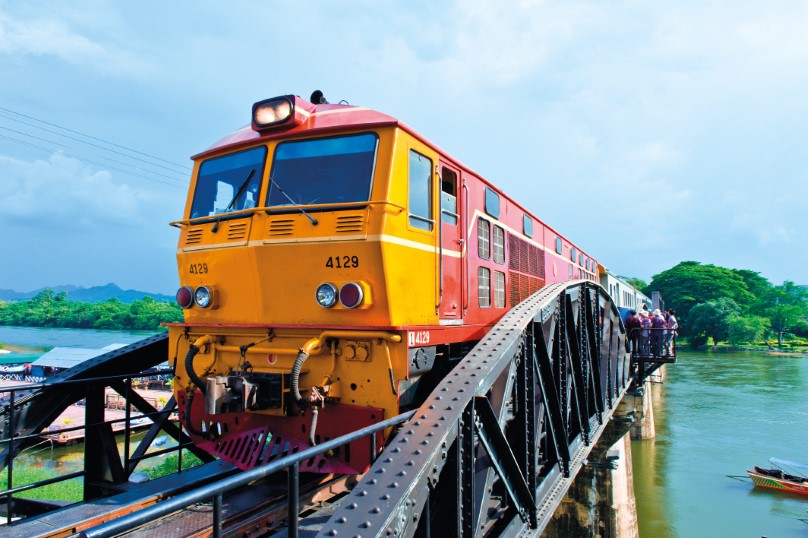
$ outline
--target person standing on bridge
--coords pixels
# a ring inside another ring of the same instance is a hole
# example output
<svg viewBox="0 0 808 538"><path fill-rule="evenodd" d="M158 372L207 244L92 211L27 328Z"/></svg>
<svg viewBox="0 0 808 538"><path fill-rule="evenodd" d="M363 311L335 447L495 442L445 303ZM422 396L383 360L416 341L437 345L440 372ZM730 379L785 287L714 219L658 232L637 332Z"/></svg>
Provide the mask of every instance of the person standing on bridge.
<svg viewBox="0 0 808 538"><path fill-rule="evenodd" d="M666 330L666 322L659 309L655 309L651 318L652 332L652 347L653 355L657 357L662 355L663 343Z"/></svg>
<svg viewBox="0 0 808 538"><path fill-rule="evenodd" d="M678 328L678 323L673 309L667 310L668 316L666 327L665 352L666 356L672 356L674 353L674 337L676 336Z"/></svg>
<svg viewBox="0 0 808 538"><path fill-rule="evenodd" d="M641 325L640 338L641 342L640 347L640 354L643 356L650 356L650 337L651 321L646 311L639 312Z"/></svg>
<svg viewBox="0 0 808 538"><path fill-rule="evenodd" d="M632 353L639 353L640 349L639 345L641 322L636 310L629 310L629 315L626 319L625 326L631 348L630 349Z"/></svg>

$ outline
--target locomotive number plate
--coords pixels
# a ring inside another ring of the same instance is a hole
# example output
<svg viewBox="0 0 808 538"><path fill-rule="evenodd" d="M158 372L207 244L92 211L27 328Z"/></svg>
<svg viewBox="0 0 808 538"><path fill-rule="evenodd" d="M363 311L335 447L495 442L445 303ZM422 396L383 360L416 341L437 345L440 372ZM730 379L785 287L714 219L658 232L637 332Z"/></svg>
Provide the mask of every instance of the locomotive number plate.
<svg viewBox="0 0 808 538"><path fill-rule="evenodd" d="M208 273L208 267L207 263L191 263L189 269L189 274L204 274Z"/></svg>
<svg viewBox="0 0 808 538"><path fill-rule="evenodd" d="M329 256L325 264L325 267L330 268L359 268L359 260L358 256Z"/></svg>
<svg viewBox="0 0 808 538"><path fill-rule="evenodd" d="M429 344L430 340L430 331L414 331L408 333L408 343L409 347L420 345L425 345Z"/></svg>

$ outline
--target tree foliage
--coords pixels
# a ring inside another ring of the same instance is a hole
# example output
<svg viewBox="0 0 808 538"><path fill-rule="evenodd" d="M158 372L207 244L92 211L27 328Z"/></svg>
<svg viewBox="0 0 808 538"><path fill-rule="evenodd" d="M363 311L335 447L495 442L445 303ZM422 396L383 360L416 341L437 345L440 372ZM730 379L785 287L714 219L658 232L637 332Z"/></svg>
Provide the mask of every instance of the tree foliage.
<svg viewBox="0 0 808 538"><path fill-rule="evenodd" d="M713 338L716 343L728 339L733 343L749 343L759 339L770 329L775 333L781 345L785 332L801 329L808 315L808 288L786 281L780 286L775 286L755 271L731 269L692 261L686 261L654 276L651 284L643 290L649 296L654 291L659 291L667 306L676 310L681 332L693 337L693 341L701 341L705 338ZM732 303L721 302L722 298Z"/></svg>
<svg viewBox="0 0 808 538"><path fill-rule="evenodd" d="M715 344L721 341L726 340L729 334L730 323L729 323L731 316L739 316L741 312L740 306L733 300L723 296L722 298L711 300L696 305L690 310L689 322L691 325L691 334L702 334L712 338Z"/></svg>
<svg viewBox="0 0 808 538"><path fill-rule="evenodd" d="M64 292L59 293L46 289L27 301L0 303L0 325L47 327L82 328L128 330L157 330L162 322L179 322L183 320L182 310L174 304L157 301L150 297L127 304L113 298L101 303L89 303L69 301Z"/></svg>

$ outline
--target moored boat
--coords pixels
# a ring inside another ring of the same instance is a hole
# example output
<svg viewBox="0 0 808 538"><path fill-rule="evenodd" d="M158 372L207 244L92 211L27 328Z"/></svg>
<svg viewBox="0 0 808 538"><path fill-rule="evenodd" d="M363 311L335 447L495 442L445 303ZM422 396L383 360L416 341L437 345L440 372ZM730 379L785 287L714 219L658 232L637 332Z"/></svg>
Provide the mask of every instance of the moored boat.
<svg viewBox="0 0 808 538"><path fill-rule="evenodd" d="M753 470L746 470L755 486L781 491L804 495L808 495L808 477L801 474L792 474L785 471L800 472L808 471L808 465L774 458L771 457L769 461L778 467L769 469L753 466Z"/></svg>

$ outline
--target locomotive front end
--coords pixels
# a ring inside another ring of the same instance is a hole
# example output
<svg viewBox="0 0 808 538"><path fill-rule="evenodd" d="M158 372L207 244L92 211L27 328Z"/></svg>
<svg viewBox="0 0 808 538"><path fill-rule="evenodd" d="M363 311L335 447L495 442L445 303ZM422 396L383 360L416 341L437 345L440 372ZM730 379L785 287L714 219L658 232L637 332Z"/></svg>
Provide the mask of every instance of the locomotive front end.
<svg viewBox="0 0 808 538"><path fill-rule="evenodd" d="M407 331L401 330L402 315L388 301L388 287L406 282L407 276L390 278L407 268L391 268L383 237L407 212L390 198L407 196L390 188L397 134L393 118L353 107L310 103L292 95L256 103L252 124L197 156L184 219L173 224L181 229L177 255L180 283L176 301L184 310L185 322L169 325L170 343L176 372L174 388L183 425L198 445L241 468L250 468L393 416L399 412L398 380L408 379ZM361 473L371 460L371 443L366 439L304 464L303 471ZM410 295L434 311L432 293L415 284ZM379 434L375 447L383 447L383 434ZM435 264L425 252L424 265Z"/></svg>

